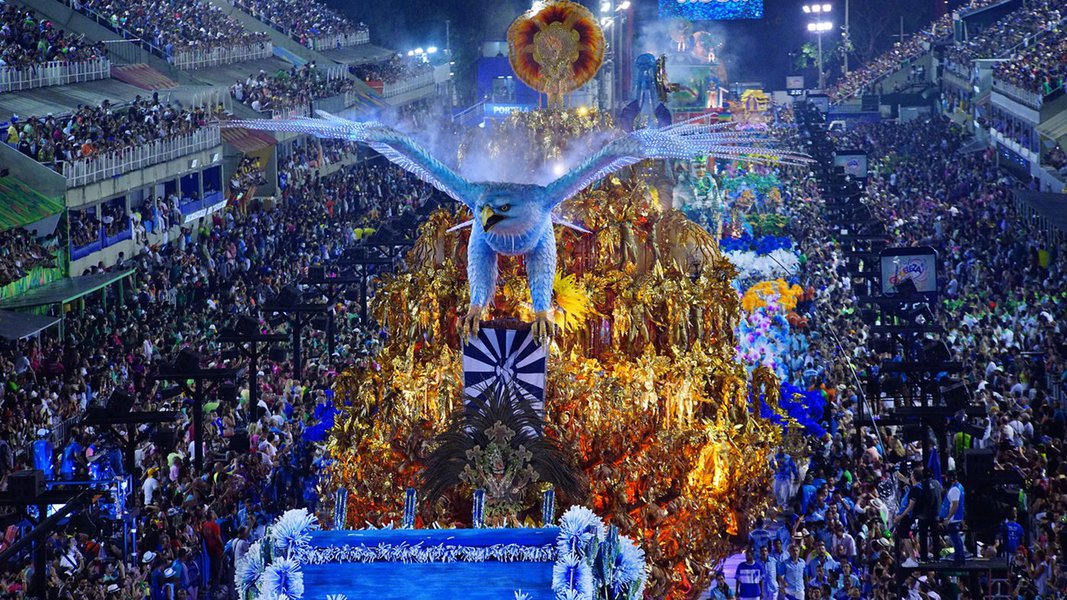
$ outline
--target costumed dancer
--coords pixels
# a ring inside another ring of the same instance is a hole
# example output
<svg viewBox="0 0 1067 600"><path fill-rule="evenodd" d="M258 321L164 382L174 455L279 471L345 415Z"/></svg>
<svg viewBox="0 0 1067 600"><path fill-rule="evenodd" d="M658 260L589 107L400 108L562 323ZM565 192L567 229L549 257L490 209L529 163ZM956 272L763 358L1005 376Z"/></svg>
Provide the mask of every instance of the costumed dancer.
<svg viewBox="0 0 1067 600"><path fill-rule="evenodd" d="M722 233L723 199L723 192L717 180L708 172L706 156L699 156L692 162L693 176L692 186L694 198L702 205L707 207L707 228L716 240L721 238Z"/></svg>

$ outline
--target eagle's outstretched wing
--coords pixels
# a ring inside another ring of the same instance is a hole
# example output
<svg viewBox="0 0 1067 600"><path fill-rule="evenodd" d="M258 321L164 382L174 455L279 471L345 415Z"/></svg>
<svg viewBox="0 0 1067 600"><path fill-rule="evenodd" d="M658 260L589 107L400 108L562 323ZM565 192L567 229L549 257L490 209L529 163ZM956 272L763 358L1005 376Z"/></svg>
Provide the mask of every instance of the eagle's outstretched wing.
<svg viewBox="0 0 1067 600"><path fill-rule="evenodd" d="M662 128L650 128L638 130L616 139L546 187L546 197L550 207L556 206L607 175L646 159L691 159L699 155L761 163L800 164L811 162L806 155L776 148L776 141L765 132L753 130L739 130L734 123L700 123L706 116Z"/></svg>
<svg viewBox="0 0 1067 600"><path fill-rule="evenodd" d="M322 111L317 111L320 119L304 117L274 120L268 119L223 121L219 126L227 128L244 128L268 131L287 131L315 135L322 138L344 139L365 144L396 164L460 202L473 209L474 194L471 183L435 158L409 136L376 121L361 122L344 119Z"/></svg>

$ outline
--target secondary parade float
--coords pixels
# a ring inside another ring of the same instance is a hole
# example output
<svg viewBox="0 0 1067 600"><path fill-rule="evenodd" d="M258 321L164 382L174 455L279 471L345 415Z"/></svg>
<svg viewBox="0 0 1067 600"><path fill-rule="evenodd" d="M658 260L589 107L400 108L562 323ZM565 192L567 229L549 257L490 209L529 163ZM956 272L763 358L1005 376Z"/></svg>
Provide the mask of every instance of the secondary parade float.
<svg viewBox="0 0 1067 600"><path fill-rule="evenodd" d="M486 150L466 146L455 169L432 157L410 137L379 123L334 118L230 122L228 126L309 133L364 143L463 204L431 214L406 258L407 271L381 281L372 313L389 338L371 368L346 372L335 388L336 421L327 444L331 462L323 515L333 515L331 532L320 530L315 515L290 510L239 566L237 584L246 599L432 598L633 599L646 595L684 599L705 589L745 518L766 508L771 458L786 438L811 425L803 397L787 386L784 399L775 361L755 351L756 364L744 364L746 325L754 311L797 303L793 287L763 286L743 296L735 286L739 271L720 251L718 238L659 196L673 185L665 159L713 158L750 163L798 164L804 157L778 148L764 129L696 120L624 133L613 128L610 117L592 109L565 110L561 99L597 72L604 50L597 20L577 3L555 2L532 9L509 29L510 56L518 76L550 97L548 110L511 115ZM459 173L478 151L501 163L527 160L528 181L471 182ZM593 145L570 169L565 158ZM556 521L555 504L573 506Z"/></svg>

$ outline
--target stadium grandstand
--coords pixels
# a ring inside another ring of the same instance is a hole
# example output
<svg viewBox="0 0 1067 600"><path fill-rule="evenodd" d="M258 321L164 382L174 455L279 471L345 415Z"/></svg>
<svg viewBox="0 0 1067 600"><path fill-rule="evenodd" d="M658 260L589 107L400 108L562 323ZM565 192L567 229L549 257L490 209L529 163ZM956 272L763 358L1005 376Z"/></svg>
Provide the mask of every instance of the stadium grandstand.
<svg viewBox="0 0 1067 600"><path fill-rule="evenodd" d="M339 454L329 443L333 424L354 409L334 400L353 372L379 383L392 366L378 359L399 334L376 320L373 300L400 298L381 291L412 281L410 257L443 255L451 242L417 244L426 231L456 233L437 208L463 208L412 172L407 153L300 133L321 110L354 121L373 119L435 140L459 132L501 156L506 144L492 136L528 116L541 128L640 126L628 102L651 121L697 112L730 136L775 141L803 153L799 165L754 165L702 155L620 172L582 200L582 209L611 211L603 229L557 234L567 254L620 251L619 275L675 253L699 268L648 269L681 291L706 282L700 260L730 275L715 282L734 321L721 338L730 376L712 388L744 387L753 373L781 385L778 412L811 401L811 414L768 420L771 386L723 404L727 433L691 430L715 451L657 458L700 463L673 470L661 496L651 492L655 468L618 489L592 489L628 466L605 451L589 461L594 510L619 510L604 535L617 541L624 527L641 533L618 564L649 581L628 600L1067 599L1067 310L1067 9L1062 0L968 0L899 39L868 63L831 76L824 90L722 82L718 63L705 90L667 80L671 63L629 54L662 26L626 1L604 0L591 8L608 41L600 72L552 109L533 88L517 84L506 41L480 43L469 106L456 107L451 49L392 47L380 23L356 21L318 0L0 0L0 600L347 600L339 593L310 597L273 563L274 591L267 590L261 555L279 552L277 518L297 508L344 526L349 490L322 485ZM755 445L766 457L736 501L760 507L750 515L719 499L702 507L684 494L733 486L716 473L736 440L770 431L778 446ZM655 376L686 349L653 319L603 312L598 328L576 329L600 348L582 369L613 353L615 317L672 351L618 377ZM901 283L879 296L870 260L889 247L932 255L940 278L931 292ZM366 402L366 419L409 419L410 436L370 450L404 457L408 476L424 466L432 427L396 408L411 399L388 397L394 404ZM366 508L372 535L420 535L432 529L415 510L416 491L382 476L404 511L404 525L377 518L390 510ZM710 55L685 24L661 55L712 74ZM647 175L648 212L629 222L606 199ZM499 522L549 525L557 492L533 477L538 506ZM621 598L620 594L554 590L539 579L540 591L514 593L515 600ZM556 545L478 549L469 556L548 556L562 552ZM418 366L439 339L419 330L420 340L392 362ZM670 530L663 523L710 507L724 522ZM682 557L699 533L716 539L714 565ZM775 327L791 336L751 363L745 350ZM455 502L475 526L462 535L485 535L477 492ZM413 543L396 563L436 569L435 558ZM695 420L712 403L662 419L642 407L633 421ZM712 303L679 293L679 323ZM587 563L564 558L554 569L593 582ZM604 247L573 242L618 226L623 233ZM676 109L670 94L700 96L700 106ZM689 237L673 246L655 236L673 227ZM480 229L508 205L481 208ZM466 272L441 258L433 276ZM463 323L442 301L433 317ZM460 383L452 368L428 388ZM588 293L589 306L613 294L606 286ZM643 453L660 442L630 431ZM343 550L370 562L367 547ZM462 349L449 348L448 359L468 360ZM404 297L417 313L425 298ZM634 298L664 293L646 286Z"/></svg>

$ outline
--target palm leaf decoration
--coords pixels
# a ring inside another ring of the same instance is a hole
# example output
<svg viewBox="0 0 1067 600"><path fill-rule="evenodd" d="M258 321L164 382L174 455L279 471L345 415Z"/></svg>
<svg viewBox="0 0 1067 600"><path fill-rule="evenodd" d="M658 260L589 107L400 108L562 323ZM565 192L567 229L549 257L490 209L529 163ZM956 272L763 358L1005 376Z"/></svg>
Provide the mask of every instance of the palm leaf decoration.
<svg viewBox="0 0 1067 600"><path fill-rule="evenodd" d="M564 497L577 498L584 494L585 485L577 469L568 463L557 441L545 435L543 419L525 394L511 385L495 385L476 396L466 396L464 408L453 415L447 429L436 438L437 447L427 459L422 476L422 493L431 504L450 490L463 486L485 489L487 498L486 513L509 514L514 515L528 508L525 504L539 484L552 484Z"/></svg>

